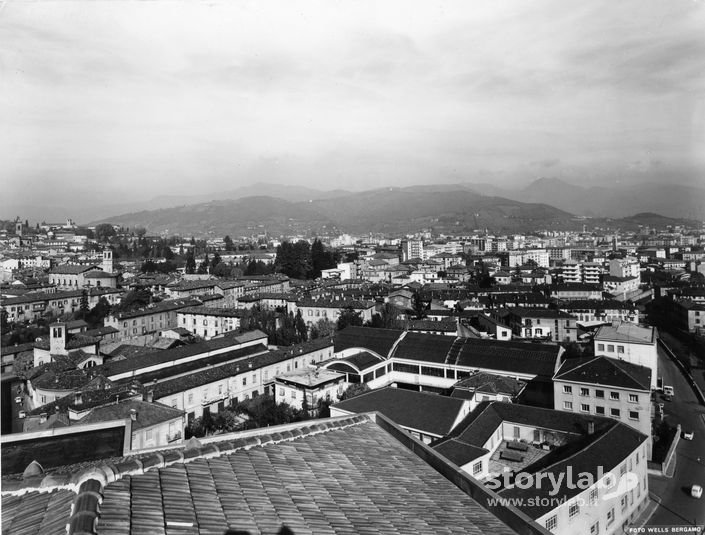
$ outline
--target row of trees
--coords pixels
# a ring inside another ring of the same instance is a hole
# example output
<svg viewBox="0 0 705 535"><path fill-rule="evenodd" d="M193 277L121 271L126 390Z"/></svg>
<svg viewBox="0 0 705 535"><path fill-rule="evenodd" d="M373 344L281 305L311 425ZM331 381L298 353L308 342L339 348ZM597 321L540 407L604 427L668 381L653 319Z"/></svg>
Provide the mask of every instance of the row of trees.
<svg viewBox="0 0 705 535"><path fill-rule="evenodd" d="M338 258L335 253L328 251L320 240L316 238L312 245L303 240L293 243L286 241L277 247L277 253L275 264L276 271L280 272L292 278L301 279L311 279L320 278L322 270L336 267Z"/></svg>

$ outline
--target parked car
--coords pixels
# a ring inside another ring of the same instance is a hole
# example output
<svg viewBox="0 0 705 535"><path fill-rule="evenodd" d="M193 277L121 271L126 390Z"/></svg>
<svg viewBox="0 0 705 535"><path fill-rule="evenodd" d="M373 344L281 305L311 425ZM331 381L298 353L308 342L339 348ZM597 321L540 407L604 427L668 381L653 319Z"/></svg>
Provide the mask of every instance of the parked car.
<svg viewBox="0 0 705 535"><path fill-rule="evenodd" d="M15 403L18 404L22 404L23 402L23 397L21 396L17 396L15 399Z"/></svg>
<svg viewBox="0 0 705 535"><path fill-rule="evenodd" d="M703 491L703 490L702 486L694 484L691 488L691 496L695 498L701 498Z"/></svg>
<svg viewBox="0 0 705 535"><path fill-rule="evenodd" d="M694 436L694 431L683 431L682 436L683 439L686 440L693 440Z"/></svg>
<svg viewBox="0 0 705 535"><path fill-rule="evenodd" d="M26 416L26 411L22 410L20 410L18 414L18 416L20 419L24 419Z"/></svg>

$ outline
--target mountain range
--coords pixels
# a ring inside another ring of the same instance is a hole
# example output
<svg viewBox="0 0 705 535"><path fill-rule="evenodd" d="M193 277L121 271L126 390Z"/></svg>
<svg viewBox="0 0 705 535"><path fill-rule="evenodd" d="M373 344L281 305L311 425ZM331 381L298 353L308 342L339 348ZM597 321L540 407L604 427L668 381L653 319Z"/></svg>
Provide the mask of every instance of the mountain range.
<svg viewBox="0 0 705 535"><path fill-rule="evenodd" d="M272 236L304 234L310 231L321 234L382 232L388 234L403 234L430 227L436 232L455 234L486 228L498 233L525 232L541 229L579 229L585 221L569 212L544 202L526 202L545 194L565 205L571 204L575 195L585 194L584 188L544 180L535 182L534 187L512 195L522 200L502 196L481 194L477 189L490 190L485 186L454 184L397 188L383 188L360 192L349 192L342 190L324 192L296 186L280 187L273 184L260 184L221 194L219 200L196 202L204 198L164 198L163 203L188 201L180 205L129 213L97 220L91 223L109 222L129 227L141 226L151 234L161 233L203 236L247 236L267 233ZM612 226L634 229L646 219L666 224L678 224L679 220L649 213L613 222ZM259 195L246 196L255 192Z"/></svg>

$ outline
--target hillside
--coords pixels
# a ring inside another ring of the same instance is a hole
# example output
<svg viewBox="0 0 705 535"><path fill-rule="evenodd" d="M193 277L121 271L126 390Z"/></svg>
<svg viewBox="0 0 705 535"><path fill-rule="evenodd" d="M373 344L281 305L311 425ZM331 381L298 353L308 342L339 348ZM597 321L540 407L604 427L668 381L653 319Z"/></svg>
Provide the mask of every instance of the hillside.
<svg viewBox="0 0 705 535"><path fill-rule="evenodd" d="M465 232L480 228L487 228L497 232L521 232L542 228L566 228L577 225L570 214L543 204L529 204L498 197L486 197L469 190L440 188L443 190L408 188L389 188L358 193L350 193L333 198L294 202L263 196L232 200L223 200L178 207L132 213L103 219L93 223L106 222L132 227L143 226L150 232L189 235L252 235L266 232L273 236L303 233L310 230L319 233L333 231L358 233L379 232L394 234L416 231L420 228L432 228L439 232Z"/></svg>

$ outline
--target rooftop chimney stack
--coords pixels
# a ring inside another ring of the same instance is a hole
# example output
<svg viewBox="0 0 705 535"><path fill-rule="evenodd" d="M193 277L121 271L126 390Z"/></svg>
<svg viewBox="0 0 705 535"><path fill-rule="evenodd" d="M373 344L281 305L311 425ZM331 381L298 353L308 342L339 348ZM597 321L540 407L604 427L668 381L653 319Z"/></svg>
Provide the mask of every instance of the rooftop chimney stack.
<svg viewBox="0 0 705 535"><path fill-rule="evenodd" d="M77 405L82 405L82 392L78 391L74 393L74 404Z"/></svg>
<svg viewBox="0 0 705 535"><path fill-rule="evenodd" d="M137 411L134 409L130 409L130 417L132 421L136 421L137 419Z"/></svg>

